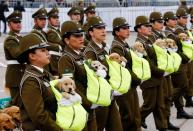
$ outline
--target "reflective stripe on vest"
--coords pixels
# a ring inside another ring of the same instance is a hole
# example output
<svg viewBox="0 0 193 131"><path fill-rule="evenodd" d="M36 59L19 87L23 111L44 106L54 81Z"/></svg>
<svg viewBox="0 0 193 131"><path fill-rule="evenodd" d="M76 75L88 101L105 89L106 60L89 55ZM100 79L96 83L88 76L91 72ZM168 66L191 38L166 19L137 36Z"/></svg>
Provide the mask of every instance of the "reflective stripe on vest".
<svg viewBox="0 0 193 131"><path fill-rule="evenodd" d="M52 80L54 81L50 81L51 88L53 92L54 93L58 104L57 104L58 106L56 114L56 122L62 129L66 130L81 131L85 126L86 125L88 116L86 111L81 104L81 102L76 102L71 105L65 106L59 104L59 103L63 98L62 94L54 87L58 82L58 80Z"/></svg>
<svg viewBox="0 0 193 131"><path fill-rule="evenodd" d="M185 43L184 41L180 41L182 44L182 48L183 54L187 56L189 59L193 60L193 44L189 43Z"/></svg>
<svg viewBox="0 0 193 131"><path fill-rule="evenodd" d="M174 72L178 71L179 68L181 64L182 59L180 55L177 53L173 51L169 51L170 54L173 58L173 64Z"/></svg>
<svg viewBox="0 0 193 131"><path fill-rule="evenodd" d="M129 49L131 55L132 61L132 70L136 75L139 79L144 80L149 80L147 79L151 78L151 72L150 68L149 63L146 59L139 57L130 49L130 51Z"/></svg>
<svg viewBox="0 0 193 131"><path fill-rule="evenodd" d="M84 64L85 69L87 74L87 99L93 103L96 104L104 106L109 106L111 103L112 88L108 82L103 78L102 77L98 77L93 70L88 67L88 65Z"/></svg>
<svg viewBox="0 0 193 131"><path fill-rule="evenodd" d="M117 91L121 93L122 94L126 93L130 89L131 81L131 77L130 73L127 69L123 67L118 63L115 61L109 60L109 58L110 57L106 56L106 60L108 64L109 68L109 73L110 79L108 80L112 88Z"/></svg>
<svg viewBox="0 0 193 131"><path fill-rule="evenodd" d="M153 47L155 51L157 59L157 62L158 68L163 70L169 73L170 73L174 72L173 63L173 57L168 54L165 50L155 44L153 44Z"/></svg>
<svg viewBox="0 0 193 131"><path fill-rule="evenodd" d="M188 29L188 35L191 40L192 41L193 41L193 37L192 32L191 33Z"/></svg>

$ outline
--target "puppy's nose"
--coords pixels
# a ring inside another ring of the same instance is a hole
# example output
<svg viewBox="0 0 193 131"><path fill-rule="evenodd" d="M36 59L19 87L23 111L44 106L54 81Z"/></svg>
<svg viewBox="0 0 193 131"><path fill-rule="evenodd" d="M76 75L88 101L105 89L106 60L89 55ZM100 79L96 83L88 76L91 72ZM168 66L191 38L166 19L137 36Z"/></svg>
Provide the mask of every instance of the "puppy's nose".
<svg viewBox="0 0 193 131"><path fill-rule="evenodd" d="M72 88L69 88L69 92L72 92Z"/></svg>

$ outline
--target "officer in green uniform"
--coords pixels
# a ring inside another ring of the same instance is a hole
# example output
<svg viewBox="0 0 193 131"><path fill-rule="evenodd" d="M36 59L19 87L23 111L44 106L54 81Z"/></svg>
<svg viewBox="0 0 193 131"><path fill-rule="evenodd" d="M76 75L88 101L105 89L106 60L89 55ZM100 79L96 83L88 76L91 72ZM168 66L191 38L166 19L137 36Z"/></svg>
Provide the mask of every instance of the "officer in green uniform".
<svg viewBox="0 0 193 131"><path fill-rule="evenodd" d="M22 37L19 33L20 33L22 27L21 23L22 19L22 15L20 12L16 11L13 11L7 18L8 24L10 31L7 38L5 39L4 44L5 59L7 60L7 66L5 78L5 86L10 89L11 99L12 97L12 102L11 104L19 106L19 86L25 67L24 65L18 63L16 58L19 54L19 42Z"/></svg>
<svg viewBox="0 0 193 131"><path fill-rule="evenodd" d="M172 40L176 41L176 37L174 33L177 22L177 18L175 14L173 12L169 11L164 13L164 19L165 31L164 31L167 38L174 39ZM165 91L166 96L165 98L166 114L168 125L168 129L171 130L179 130L179 128L175 126L171 123L169 119L170 115L170 108L172 103L172 99L173 87L171 79L172 75L171 74L171 78L169 75L167 79L168 85Z"/></svg>
<svg viewBox="0 0 193 131"><path fill-rule="evenodd" d="M104 56L108 54L106 50L105 49L106 44L104 41L106 37L106 33L105 26L104 22L99 17L93 16L88 21L88 32L91 38L91 39L84 51L84 56L85 54L86 59L97 60L99 61L108 68L108 65ZM104 129L107 131L122 131L121 119L120 116L117 105L115 100L112 100L111 105L107 107L98 107L96 110L96 116L98 131L103 131Z"/></svg>
<svg viewBox="0 0 193 131"><path fill-rule="evenodd" d="M56 116L55 114L57 110L57 102L53 93L50 87L49 81L53 79L52 78L51 74L44 70L43 67L49 63L49 57L50 57L47 49L45 48L49 46L41 37L40 37L34 33L30 33L22 38L20 41L20 47L19 45L20 52L20 56L19 54L18 61L21 63L27 63L25 71L20 84L20 92L21 102L20 109L22 124L22 129L28 131L26 130L56 131L63 131L56 123Z"/></svg>
<svg viewBox="0 0 193 131"><path fill-rule="evenodd" d="M119 112L120 112L123 129L125 131L141 131L141 117L140 113L138 96L136 88L141 82L139 78L131 71L132 69L132 59L130 54L128 51L130 48L126 40L129 36L130 31L129 30L129 25L125 19L126 18L120 17L118 17L113 20L113 33L114 39L111 46L110 53L117 53L121 56L125 57L127 60L127 65L126 67L130 72L132 76L132 79L131 88L127 93L120 96L119 95L117 99L116 100L119 107Z"/></svg>
<svg viewBox="0 0 193 131"><path fill-rule="evenodd" d="M81 12L79 8L77 7L73 7L67 12L69 13L67 13L70 18L70 20L79 22L81 19Z"/></svg>
<svg viewBox="0 0 193 131"><path fill-rule="evenodd" d="M83 102L82 104L89 114L87 124L84 130L85 131L97 131L97 126L96 122L95 109L93 108L93 104L88 100L86 96L87 80L87 76L86 71L83 64L84 58L81 51L83 47L84 42L83 35L83 31L79 22L71 21L67 21L63 23L61 28L62 40L63 44L65 44L64 52L58 63L58 69L60 76L65 75L73 76L71 77L75 80L76 88L76 92L81 95Z"/></svg>
<svg viewBox="0 0 193 131"><path fill-rule="evenodd" d="M59 10L55 7L53 8L49 11L47 15L48 17L48 25L47 38L48 42L53 44L60 45L62 47L63 45L61 43L61 33L59 29L60 25L59 20ZM59 52L53 51L48 52L51 54L50 65L50 71L54 76L58 76L58 61L61 56L61 53Z"/></svg>
<svg viewBox="0 0 193 131"><path fill-rule="evenodd" d="M188 57L184 55L182 49L182 45L178 38L176 41L176 43L178 47L178 52L182 58L182 63L178 72L172 75L172 80L174 88L176 88L174 93L173 94L173 98L175 105L177 109L177 118L181 118L192 119L193 117L193 116L188 114L184 111L183 106L184 106L182 96L184 96L189 105L190 104L192 103L191 96L192 94L189 89L187 73L187 66L189 61ZM187 31L188 31L186 26L187 24L187 15L188 15L185 9L181 8L180 8L176 11L177 21L177 25L175 30L175 34L177 35L181 33L184 33L188 35Z"/></svg>
<svg viewBox="0 0 193 131"><path fill-rule="evenodd" d="M152 112L154 117L156 128L161 131L165 131L167 127L167 123L166 118L164 115L165 111L165 106L164 102L163 89L162 82L164 71L159 69L157 66L157 60L155 52L152 47L151 47L153 43L152 41L158 38L151 37L154 39L150 39L149 36L152 35L151 31L150 24L147 17L145 16L138 16L136 19L134 28L136 32L138 32L136 41L138 41L142 43L147 53L147 57L146 55L145 57L149 62L151 70L151 78L146 81L143 82L140 87L142 90L142 94L144 101L143 106L142 104L141 111L142 127L147 128L147 126L145 122L146 117ZM155 17L151 15L150 19L158 20L162 19L159 14L156 13ZM154 24L160 24L160 23L156 21L156 23L154 20ZM157 35L159 36L158 32L155 32L157 37Z"/></svg>
<svg viewBox="0 0 193 131"><path fill-rule="evenodd" d="M83 28L85 32L85 36L86 40L89 40L90 39L88 35L88 34L87 30L88 32L87 25L88 19L92 17L92 16L96 16L96 13L95 8L97 8L93 5L91 5L87 7L84 11L84 12L86 16L86 21L83 25Z"/></svg>

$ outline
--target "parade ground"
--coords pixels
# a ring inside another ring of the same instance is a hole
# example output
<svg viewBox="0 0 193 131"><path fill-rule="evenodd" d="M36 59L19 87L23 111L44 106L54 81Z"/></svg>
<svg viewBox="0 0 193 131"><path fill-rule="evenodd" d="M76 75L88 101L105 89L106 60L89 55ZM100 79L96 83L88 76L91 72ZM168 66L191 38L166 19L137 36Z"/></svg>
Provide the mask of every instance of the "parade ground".
<svg viewBox="0 0 193 131"><path fill-rule="evenodd" d="M4 54L3 43L3 42L7 35L6 34L2 34L0 37L0 98L8 97L9 96L8 89L7 90L4 86L5 80L6 62ZM176 119L176 109L173 105L171 108L171 122L175 125L180 127L180 131L193 131L193 119L187 120L189 119ZM141 130L143 131L156 131L156 130L153 117L151 113L151 115L150 114L146 120L146 121L148 128L146 129ZM130 35L130 38L128 39L128 43L132 45L134 42L136 38L136 33L132 32ZM110 45L112 41L113 37L111 33L112 32L108 32L107 38L106 42L108 46L107 47L107 48L111 46ZM140 107L143 103L142 92L138 86L137 92L138 91L139 98L140 102ZM193 115L193 108L185 108L185 112L186 110L188 113Z"/></svg>

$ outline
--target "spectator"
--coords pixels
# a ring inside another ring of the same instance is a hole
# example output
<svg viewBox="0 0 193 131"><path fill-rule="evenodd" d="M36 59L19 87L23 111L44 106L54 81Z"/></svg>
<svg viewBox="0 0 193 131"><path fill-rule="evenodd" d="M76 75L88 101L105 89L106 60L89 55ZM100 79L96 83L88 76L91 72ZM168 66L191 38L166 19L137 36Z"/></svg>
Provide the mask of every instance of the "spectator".
<svg viewBox="0 0 193 131"><path fill-rule="evenodd" d="M17 1L17 3L14 7L14 11L25 12L25 10L23 6L23 4L22 6L20 1Z"/></svg>
<svg viewBox="0 0 193 131"><path fill-rule="evenodd" d="M5 1L1 1L0 6L0 22L3 21L4 25L4 33L6 33L6 19L4 13L5 11L9 11L7 4L6 5Z"/></svg>

